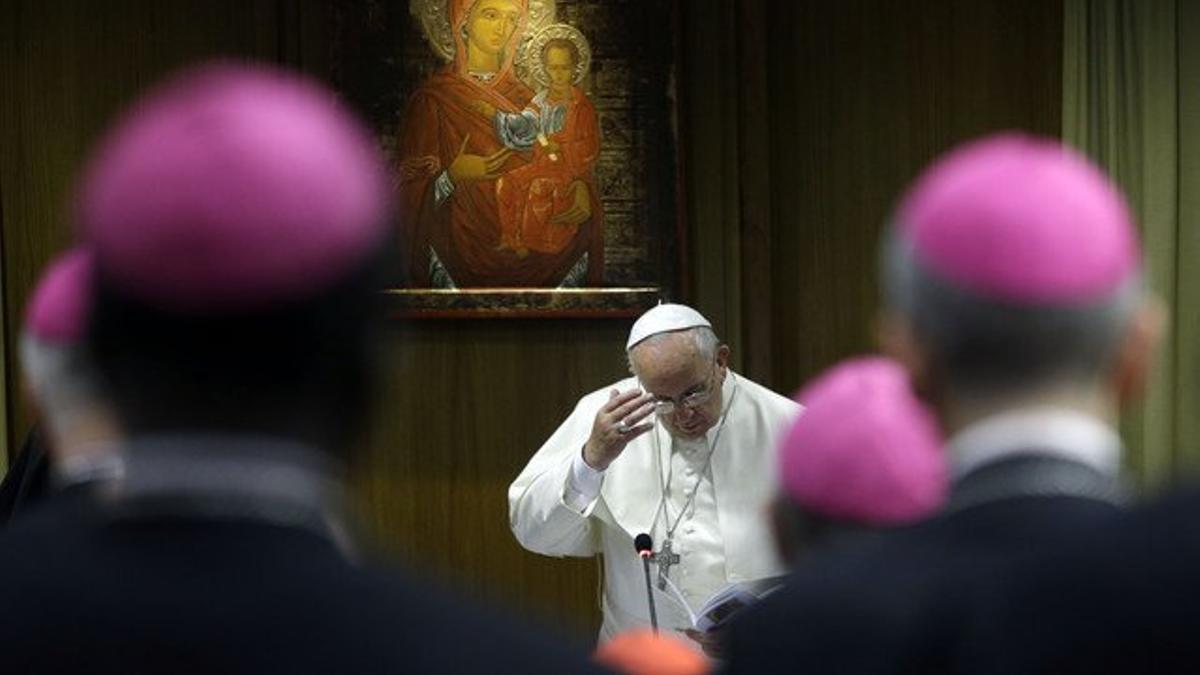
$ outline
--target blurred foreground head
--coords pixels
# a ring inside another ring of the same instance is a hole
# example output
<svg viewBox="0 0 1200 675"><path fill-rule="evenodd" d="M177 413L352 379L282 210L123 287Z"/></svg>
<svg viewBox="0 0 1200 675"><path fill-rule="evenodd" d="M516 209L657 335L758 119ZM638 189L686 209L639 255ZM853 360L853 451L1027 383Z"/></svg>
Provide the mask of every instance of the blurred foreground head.
<svg viewBox="0 0 1200 675"><path fill-rule="evenodd" d="M937 161L919 177L902 201L885 242L883 276L887 308L881 337L884 349L909 367L918 386L945 413L959 404L990 405L1011 399L1100 398L1099 407L1140 393L1153 345L1161 331L1162 311L1143 289L1138 237L1125 200L1110 180L1087 160L1056 141L1004 133L964 145Z"/></svg>
<svg viewBox="0 0 1200 675"><path fill-rule="evenodd" d="M595 654L596 661L618 672L630 675L704 675L712 671L711 663L693 646L681 639L668 634L655 634L649 629L637 629L619 635L599 646Z"/></svg>
<svg viewBox="0 0 1200 675"><path fill-rule="evenodd" d="M179 76L138 102L105 138L86 171L78 200L79 234L95 252L96 300L89 339L97 366L107 380L120 415L131 435L182 430L282 435L330 449L346 444L367 405L377 308L375 299L387 231L388 193L380 161L366 132L321 87L290 74L262 67L226 64L204 67Z"/></svg>
<svg viewBox="0 0 1200 675"><path fill-rule="evenodd" d="M93 297L93 257L88 249L78 248L62 254L48 265L28 301L20 341L20 359L25 382L39 415L53 460L52 464L59 478L69 481L99 468L99 463L112 459L119 435L104 387L86 348L85 339Z"/></svg>
<svg viewBox="0 0 1200 675"><path fill-rule="evenodd" d="M861 357L840 363L813 380L796 397L805 408L781 442L779 453L781 489L774 512L776 536L784 559L793 559L798 552L839 532L899 526L918 521L932 514L945 500L948 487L946 463L940 435L932 413L914 396L907 374L899 364L881 357Z"/></svg>

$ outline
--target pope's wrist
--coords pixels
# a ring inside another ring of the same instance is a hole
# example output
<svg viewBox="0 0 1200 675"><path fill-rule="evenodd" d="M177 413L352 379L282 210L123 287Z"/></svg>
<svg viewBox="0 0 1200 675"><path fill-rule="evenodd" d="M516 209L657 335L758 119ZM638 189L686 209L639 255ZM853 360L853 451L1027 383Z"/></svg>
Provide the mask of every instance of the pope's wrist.
<svg viewBox="0 0 1200 675"><path fill-rule="evenodd" d="M595 471L602 472L607 469L608 463L603 462L600 460L595 458L595 453L589 453L590 442L583 446L581 453L581 457L585 465L589 468Z"/></svg>

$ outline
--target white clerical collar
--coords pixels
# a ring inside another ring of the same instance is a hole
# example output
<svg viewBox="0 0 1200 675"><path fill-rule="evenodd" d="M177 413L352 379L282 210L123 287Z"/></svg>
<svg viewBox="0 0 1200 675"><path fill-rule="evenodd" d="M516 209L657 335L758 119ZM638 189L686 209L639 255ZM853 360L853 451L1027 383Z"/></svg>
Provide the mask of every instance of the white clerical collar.
<svg viewBox="0 0 1200 675"><path fill-rule="evenodd" d="M1119 472L1121 448L1120 438L1108 424L1081 412L1059 408L1029 408L988 417L967 427L952 438L947 445L953 479L957 479L983 466L1013 456L1035 453L1079 462L1113 477Z"/></svg>

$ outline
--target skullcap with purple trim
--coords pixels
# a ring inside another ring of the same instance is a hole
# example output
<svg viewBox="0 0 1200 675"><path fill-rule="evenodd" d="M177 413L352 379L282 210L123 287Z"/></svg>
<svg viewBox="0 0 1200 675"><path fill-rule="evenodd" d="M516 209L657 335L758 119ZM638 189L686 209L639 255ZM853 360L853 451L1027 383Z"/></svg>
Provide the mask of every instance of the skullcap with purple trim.
<svg viewBox="0 0 1200 675"><path fill-rule="evenodd" d="M912 393L907 374L897 363L881 357L864 357L843 362L816 378L796 398L806 408L783 438L779 451L781 485L786 496L795 504L820 516L862 525L881 526L909 523L927 516L943 504L947 490L947 472L940 434L932 414Z"/></svg>
<svg viewBox="0 0 1200 675"><path fill-rule="evenodd" d="M1126 201L1111 181L1084 157L1056 141L1007 132L972 142L955 149L928 168L903 199L897 215L900 236L911 246L916 261L927 271L957 287L991 299L1022 304L1083 304L1107 297L1139 269L1139 243Z"/></svg>
<svg viewBox="0 0 1200 675"><path fill-rule="evenodd" d="M157 307L189 314L247 310L304 297L330 286L361 266L384 238L390 195L381 161L369 136L325 88L286 72L256 65L216 64L185 72L137 103L104 142L86 170L77 207L81 235L95 248L98 270L106 284Z"/></svg>

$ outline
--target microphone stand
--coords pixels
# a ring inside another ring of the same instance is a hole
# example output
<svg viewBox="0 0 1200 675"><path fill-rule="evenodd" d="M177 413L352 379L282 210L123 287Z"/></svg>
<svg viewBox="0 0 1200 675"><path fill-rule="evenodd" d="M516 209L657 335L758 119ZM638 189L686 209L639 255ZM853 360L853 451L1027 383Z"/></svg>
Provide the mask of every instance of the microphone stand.
<svg viewBox="0 0 1200 675"><path fill-rule="evenodd" d="M655 635L658 635L658 627L655 603L652 591L649 567L650 554L642 554L642 558L649 609L652 628Z"/></svg>
<svg viewBox="0 0 1200 675"><path fill-rule="evenodd" d="M652 544L648 535L644 534L638 536L637 541L637 545L638 553L642 560L652 630L656 636L659 632L655 603L651 584L649 566L652 553Z"/></svg>

